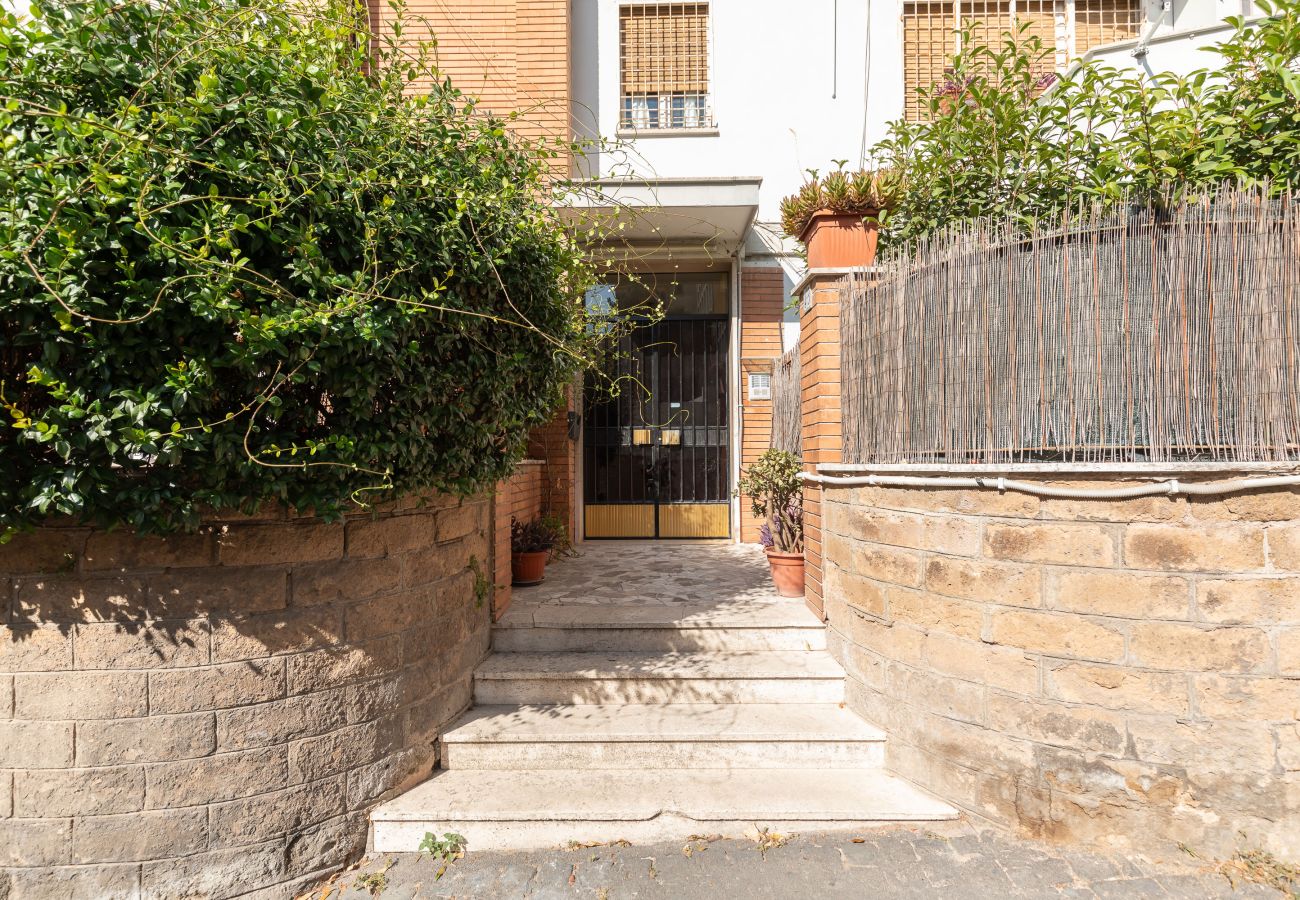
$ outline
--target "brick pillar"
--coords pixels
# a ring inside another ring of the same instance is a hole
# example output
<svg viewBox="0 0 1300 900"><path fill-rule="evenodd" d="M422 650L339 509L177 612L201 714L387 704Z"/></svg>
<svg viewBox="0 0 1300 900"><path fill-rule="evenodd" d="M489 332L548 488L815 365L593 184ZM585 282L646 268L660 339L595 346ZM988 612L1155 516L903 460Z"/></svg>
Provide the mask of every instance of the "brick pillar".
<svg viewBox="0 0 1300 900"><path fill-rule="evenodd" d="M841 410L840 311L841 291L848 269L813 270L806 280L800 299L801 435L803 464L806 471L813 471L818 464L841 461L843 443ZM806 566L805 588L806 602L818 615L823 615L822 584L822 491L817 485L807 484L804 489L805 562Z"/></svg>
<svg viewBox="0 0 1300 900"><path fill-rule="evenodd" d="M511 536L512 494L509 479L504 479L498 484L492 500L492 566L494 587L492 613L493 622L499 620L504 614L512 599Z"/></svg>

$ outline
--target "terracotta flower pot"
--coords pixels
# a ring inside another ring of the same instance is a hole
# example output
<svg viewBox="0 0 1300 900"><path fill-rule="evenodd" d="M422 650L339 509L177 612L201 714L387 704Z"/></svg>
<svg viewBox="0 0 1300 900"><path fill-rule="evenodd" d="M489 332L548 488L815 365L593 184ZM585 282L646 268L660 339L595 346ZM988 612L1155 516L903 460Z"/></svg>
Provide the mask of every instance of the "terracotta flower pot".
<svg viewBox="0 0 1300 900"><path fill-rule="evenodd" d="M772 576L778 595L785 597L804 597L804 583L805 561L802 553L782 553L767 549L766 553Z"/></svg>
<svg viewBox="0 0 1300 900"><path fill-rule="evenodd" d="M540 583L544 580L544 570L549 554L548 550L538 552L514 553L511 558L512 568L512 583L519 586L534 585Z"/></svg>
<svg viewBox="0 0 1300 900"><path fill-rule="evenodd" d="M809 268L844 268L874 265L876 256L879 224L874 213L858 214L837 213L830 210L821 210L814 214L798 239L806 246Z"/></svg>

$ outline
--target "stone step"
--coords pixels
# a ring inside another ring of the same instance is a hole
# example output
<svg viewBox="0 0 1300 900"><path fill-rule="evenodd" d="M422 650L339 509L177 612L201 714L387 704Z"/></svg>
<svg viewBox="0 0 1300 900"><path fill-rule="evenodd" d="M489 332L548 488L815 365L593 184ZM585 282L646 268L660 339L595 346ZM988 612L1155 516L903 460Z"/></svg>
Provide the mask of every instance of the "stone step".
<svg viewBox="0 0 1300 900"><path fill-rule="evenodd" d="M600 704L840 703L843 699L844 670L824 651L746 651L738 652L667 654L606 652L494 653L475 672L474 698L477 705Z"/></svg>
<svg viewBox="0 0 1300 900"><path fill-rule="evenodd" d="M825 650L827 633L822 622L801 602L769 602L747 601L733 604L702 603L570 604L532 606L510 611L493 628L493 648L499 652L577 651L674 652L768 650Z"/></svg>
<svg viewBox="0 0 1300 900"><path fill-rule="evenodd" d="M443 735L442 765L448 769L670 769L789 768L807 767L869 769L883 765L885 733L835 704L738 704L514 706L486 706L473 709Z"/></svg>
<svg viewBox="0 0 1300 900"><path fill-rule="evenodd" d="M455 832L466 838L468 851L538 849L580 843L626 840L636 844L689 838L693 834L718 834L734 838L764 827L777 832L809 831L861 827L889 822L955 819L956 810L881 770L746 769L726 770L612 770L488 771L455 769L444 771L397 798L380 805L372 815L375 853L416 851L425 833Z"/></svg>

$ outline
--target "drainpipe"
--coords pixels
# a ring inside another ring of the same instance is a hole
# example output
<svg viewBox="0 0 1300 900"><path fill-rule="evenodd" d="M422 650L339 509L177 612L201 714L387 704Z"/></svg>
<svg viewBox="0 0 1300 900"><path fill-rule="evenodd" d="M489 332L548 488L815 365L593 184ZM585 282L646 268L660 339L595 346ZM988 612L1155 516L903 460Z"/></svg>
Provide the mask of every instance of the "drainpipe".
<svg viewBox="0 0 1300 900"><path fill-rule="evenodd" d="M741 284L745 251L745 241L757 214L756 210L741 235L738 245L732 256L731 305L733 326L730 330L729 348L732 352L728 367L728 387L732 405L731 416L734 425L732 429L734 439L730 448L730 467L729 491L731 528L734 542L739 544L742 540L741 527L740 499L736 493L737 482L740 474L741 454L744 439L743 392L744 388L741 372L743 313L743 296Z"/></svg>

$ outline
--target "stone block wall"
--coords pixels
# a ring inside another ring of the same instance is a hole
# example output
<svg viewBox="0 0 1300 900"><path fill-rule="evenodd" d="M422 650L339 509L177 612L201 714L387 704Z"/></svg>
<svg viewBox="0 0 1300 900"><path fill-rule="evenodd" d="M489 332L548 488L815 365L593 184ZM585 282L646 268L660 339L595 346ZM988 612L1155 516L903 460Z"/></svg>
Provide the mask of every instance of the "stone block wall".
<svg viewBox="0 0 1300 900"><path fill-rule="evenodd" d="M1224 855L1242 847L1262 847L1286 859L1300 859L1300 492L1274 491L1200 499L1157 497L1120 501L1044 499L1021 493L971 490L830 487L824 490L824 585L833 649L850 674L850 706L888 731L890 768L972 813L1046 839L1135 847L1158 841L1182 841L1195 849ZM1133 484L1128 481L1016 473L1016 479L1092 487Z"/></svg>
<svg viewBox="0 0 1300 900"><path fill-rule="evenodd" d="M282 897L360 854L366 845L369 812L376 803L427 777L437 763L436 740L441 729L471 701L471 671L488 650L491 570L488 502L435 498L331 523L279 513L210 519L199 533L160 538L57 525L17 537L0 551L0 897L226 897L249 894Z"/></svg>

